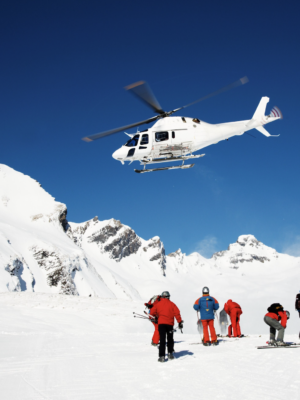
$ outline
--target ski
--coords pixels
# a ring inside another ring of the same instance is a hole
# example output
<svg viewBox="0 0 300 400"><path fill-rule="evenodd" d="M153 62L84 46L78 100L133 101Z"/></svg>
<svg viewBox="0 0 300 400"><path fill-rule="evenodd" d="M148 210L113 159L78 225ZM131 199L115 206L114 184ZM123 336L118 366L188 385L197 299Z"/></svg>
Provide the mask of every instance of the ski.
<svg viewBox="0 0 300 400"><path fill-rule="evenodd" d="M287 348L299 348L300 346L300 345L287 345L285 346L259 346L255 348L260 349L272 349Z"/></svg>
<svg viewBox="0 0 300 400"><path fill-rule="evenodd" d="M220 338L235 339L247 338L251 336L249 335L243 335L240 337L230 337L227 335L223 335L217 334L217 337Z"/></svg>

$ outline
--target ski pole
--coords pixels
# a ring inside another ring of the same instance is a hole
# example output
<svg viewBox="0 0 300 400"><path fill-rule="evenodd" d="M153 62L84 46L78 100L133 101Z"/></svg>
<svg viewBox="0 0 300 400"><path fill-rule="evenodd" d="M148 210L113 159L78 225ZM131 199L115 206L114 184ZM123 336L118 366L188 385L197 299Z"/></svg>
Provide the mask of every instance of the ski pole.
<svg viewBox="0 0 300 400"><path fill-rule="evenodd" d="M133 314L138 316L146 318L144 315L133 312ZM153 319L156 318L148 314L145 315L149 315L148 316L149 319Z"/></svg>
<svg viewBox="0 0 300 400"><path fill-rule="evenodd" d="M134 315L134 318L137 318L145 320L152 322L151 320L145 317L146 318L137 316Z"/></svg>
<svg viewBox="0 0 300 400"><path fill-rule="evenodd" d="M155 319L155 317L145 311L143 312L150 318Z"/></svg>

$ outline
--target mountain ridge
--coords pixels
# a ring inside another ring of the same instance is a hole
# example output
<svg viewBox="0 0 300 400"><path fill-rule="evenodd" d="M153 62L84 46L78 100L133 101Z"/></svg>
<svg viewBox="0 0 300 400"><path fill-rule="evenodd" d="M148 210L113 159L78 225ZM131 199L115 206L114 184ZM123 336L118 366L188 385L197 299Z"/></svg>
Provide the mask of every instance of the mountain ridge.
<svg viewBox="0 0 300 400"><path fill-rule="evenodd" d="M67 221L67 206L57 201L33 179L0 163L0 292L11 291L26 291L112 298L135 299L146 298L168 287L175 293L188 286L196 294L199 284L229 287L232 284L238 297L246 283L241 277L246 277L253 287L263 285L276 270L279 277L288 270L291 276L297 276L300 263L300 258L282 254L258 241L253 235L240 235L235 243L229 245L227 250L214 253L211 258L207 259L197 252L188 255L178 250L167 255L160 237L156 236L147 240L138 236L132 228L115 219L100 221L97 216L80 224Z"/></svg>

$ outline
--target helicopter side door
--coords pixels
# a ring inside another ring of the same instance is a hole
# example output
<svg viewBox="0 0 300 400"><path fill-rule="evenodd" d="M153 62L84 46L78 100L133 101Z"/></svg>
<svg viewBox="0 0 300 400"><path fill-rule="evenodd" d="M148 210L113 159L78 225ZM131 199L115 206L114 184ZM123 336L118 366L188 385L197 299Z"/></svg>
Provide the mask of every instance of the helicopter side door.
<svg viewBox="0 0 300 400"><path fill-rule="evenodd" d="M170 148L172 144L172 131L168 131L166 130L164 131L154 131L153 134L153 139L152 154L154 158L155 158L159 157L163 155L167 155L170 151Z"/></svg>
<svg viewBox="0 0 300 400"><path fill-rule="evenodd" d="M143 131L145 132L140 132L140 136L139 141L136 147L134 156L132 157L135 159L140 159L144 157L148 156L151 150L152 142L152 136L151 131Z"/></svg>

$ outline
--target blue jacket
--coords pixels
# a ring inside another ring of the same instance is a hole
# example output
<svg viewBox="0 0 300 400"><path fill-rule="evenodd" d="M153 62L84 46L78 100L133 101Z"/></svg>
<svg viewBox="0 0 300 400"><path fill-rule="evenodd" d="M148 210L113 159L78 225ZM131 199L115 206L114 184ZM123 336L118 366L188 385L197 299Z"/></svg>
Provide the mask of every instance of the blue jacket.
<svg viewBox="0 0 300 400"><path fill-rule="evenodd" d="M217 300L213 297L209 295L203 295L203 296L196 300L196 301L193 307L196 311L200 311L200 318L201 320L205 320L214 319L214 310L218 310L219 308L219 304Z"/></svg>

